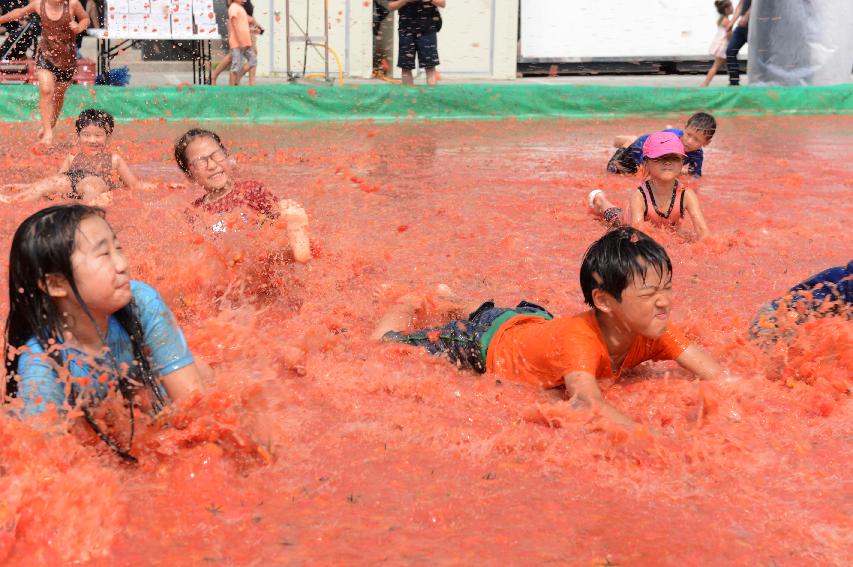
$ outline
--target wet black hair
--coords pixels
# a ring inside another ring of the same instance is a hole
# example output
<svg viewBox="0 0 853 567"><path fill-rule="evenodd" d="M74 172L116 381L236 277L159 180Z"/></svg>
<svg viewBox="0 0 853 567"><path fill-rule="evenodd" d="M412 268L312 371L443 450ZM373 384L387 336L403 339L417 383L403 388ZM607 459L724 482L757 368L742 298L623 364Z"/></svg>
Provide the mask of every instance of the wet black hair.
<svg viewBox="0 0 853 567"><path fill-rule="evenodd" d="M719 15L726 15L726 7L732 5L731 0L715 0L714 3Z"/></svg>
<svg viewBox="0 0 853 567"><path fill-rule="evenodd" d="M633 279L638 276L644 279L648 269L652 268L659 274L672 273L672 263L665 249L650 237L637 229L630 227L619 227L611 230L590 246L583 259L580 274L580 282L585 302L594 307L592 293L594 289L601 289L620 301L622 293Z"/></svg>
<svg viewBox="0 0 853 567"><path fill-rule="evenodd" d="M82 129L90 125L95 125L103 129L107 135L112 135L114 128L114 117L106 111L90 108L82 111L76 120L75 125L78 136Z"/></svg>
<svg viewBox="0 0 853 567"><path fill-rule="evenodd" d="M21 223L13 237L9 261L9 313L5 328L5 343L6 397L17 396L17 367L20 350L32 336L59 367L65 366L65 361L59 349L50 349L51 345L63 341L63 324L61 313L48 293L47 277L53 274L63 276L69 284L75 298L84 311L94 323L94 319L79 293L73 274L71 259L79 226L84 219L95 216L105 218L104 209L78 204L51 206L36 212ZM134 391L144 387L151 391L154 412L159 411L166 403L159 381L152 371L146 352L143 330L134 301L113 315L130 336L135 364L129 377L120 371L111 353L107 358L112 364L119 390L129 407L131 420L130 442L132 443L134 422L133 399ZM85 418L101 439L125 460L135 462L135 458L125 451L98 426L89 410L90 401L81 399L79 385L72 384L68 401L69 405L81 405ZM105 346L106 329L100 329L94 324Z"/></svg>
<svg viewBox="0 0 853 567"><path fill-rule="evenodd" d="M220 138L215 132L199 128L193 128L185 133L175 142L174 151L175 162L184 173L189 174L189 163L187 162L186 153L188 147L194 140L205 137L213 139L226 154L227 151Z"/></svg>
<svg viewBox="0 0 853 567"><path fill-rule="evenodd" d="M717 123L715 119L711 114L704 112L697 112L688 119L686 126L701 132L710 140L715 133L717 127Z"/></svg>

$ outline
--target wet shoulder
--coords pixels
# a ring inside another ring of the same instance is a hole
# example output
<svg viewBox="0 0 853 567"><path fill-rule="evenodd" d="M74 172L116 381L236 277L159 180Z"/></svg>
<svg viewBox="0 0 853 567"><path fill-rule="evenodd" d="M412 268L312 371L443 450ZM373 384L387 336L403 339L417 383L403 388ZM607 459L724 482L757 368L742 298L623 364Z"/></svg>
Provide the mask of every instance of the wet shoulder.
<svg viewBox="0 0 853 567"><path fill-rule="evenodd" d="M599 341L600 333L594 312L590 310L571 316L563 317L559 317L547 322L553 331L563 336L568 340L578 340L595 342Z"/></svg>
<svg viewBox="0 0 853 567"><path fill-rule="evenodd" d="M130 284L133 297L141 319L159 314L162 310L164 303L159 293L152 286L140 281L132 280Z"/></svg>

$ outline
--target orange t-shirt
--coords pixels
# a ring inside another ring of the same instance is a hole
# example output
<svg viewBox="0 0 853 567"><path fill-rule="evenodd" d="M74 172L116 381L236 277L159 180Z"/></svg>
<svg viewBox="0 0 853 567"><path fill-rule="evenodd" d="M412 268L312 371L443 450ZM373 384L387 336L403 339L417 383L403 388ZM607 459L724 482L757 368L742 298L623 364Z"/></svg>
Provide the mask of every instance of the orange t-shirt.
<svg viewBox="0 0 853 567"><path fill-rule="evenodd" d="M228 24L229 46L231 49L252 47L251 37L248 19L248 15L244 7L236 2L232 2L228 9Z"/></svg>
<svg viewBox="0 0 853 567"><path fill-rule="evenodd" d="M540 317L520 315L509 320L497 330L488 348L486 365L488 371L496 373L508 380L548 388L564 384L564 376L572 372L586 372L600 379L614 377L608 351L593 310L575 316L546 320ZM637 335L615 376L647 360L671 360L677 358L690 344L681 331L670 325L660 338L654 340Z"/></svg>

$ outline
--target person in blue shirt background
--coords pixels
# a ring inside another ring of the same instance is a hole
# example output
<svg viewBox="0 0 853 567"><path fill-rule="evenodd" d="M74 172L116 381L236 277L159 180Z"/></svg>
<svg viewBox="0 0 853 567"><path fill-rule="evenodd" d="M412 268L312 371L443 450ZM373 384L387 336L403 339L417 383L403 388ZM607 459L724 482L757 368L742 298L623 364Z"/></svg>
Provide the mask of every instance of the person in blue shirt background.
<svg viewBox="0 0 853 567"><path fill-rule="evenodd" d="M751 338L763 346L773 345L781 338L794 338L794 328L813 317L817 318L831 316L843 317L848 320L853 319L853 260L845 266L838 266L827 269L794 286L783 296L770 301L762 307L750 325L749 333Z"/></svg>
<svg viewBox="0 0 853 567"><path fill-rule="evenodd" d="M19 226L12 240L9 267L9 313L5 333L6 375L4 400L19 399L17 414L26 417L42 414L53 408L60 415L75 407L97 435L125 461L136 462L130 453L134 406L156 413L167 404L202 388L198 367L170 310L152 287L129 279L127 259L102 209L76 204L50 207L34 213ZM113 391L118 391L130 413L131 431L126 450L98 424L91 411Z"/></svg>
<svg viewBox="0 0 853 567"><path fill-rule="evenodd" d="M701 178L704 154L702 148L710 143L716 131L717 124L715 119L710 113L698 112L691 116L683 129L668 128L662 131L675 133L681 139L686 155L684 163L687 173ZM621 135L614 139L613 145L618 148L611 158L607 165L607 172L621 174L635 174L638 170L643 161L643 145L650 134L646 134L639 137Z"/></svg>

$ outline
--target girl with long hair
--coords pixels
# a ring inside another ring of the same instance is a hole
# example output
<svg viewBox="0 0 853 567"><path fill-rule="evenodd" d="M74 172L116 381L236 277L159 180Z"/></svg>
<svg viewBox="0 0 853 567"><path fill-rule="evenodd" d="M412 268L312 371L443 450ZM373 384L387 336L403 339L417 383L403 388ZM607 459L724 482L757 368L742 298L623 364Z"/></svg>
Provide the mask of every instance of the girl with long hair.
<svg viewBox="0 0 853 567"><path fill-rule="evenodd" d="M170 402L202 388L198 367L171 312L156 291L145 283L130 280L127 261L118 239L105 218L104 209L77 204L53 206L34 213L21 224L13 237L9 265L9 312L5 332L5 399L18 398L23 417L52 412L63 414L77 409L98 436L124 460L136 462L130 451L133 438L134 411L138 408L155 413ZM130 432L124 447L96 420L96 409L112 393L118 392L130 417Z"/></svg>

